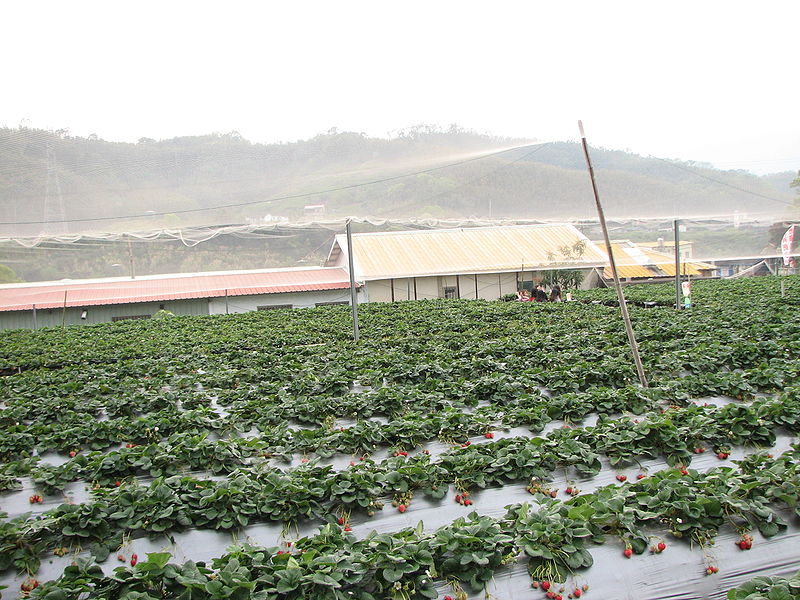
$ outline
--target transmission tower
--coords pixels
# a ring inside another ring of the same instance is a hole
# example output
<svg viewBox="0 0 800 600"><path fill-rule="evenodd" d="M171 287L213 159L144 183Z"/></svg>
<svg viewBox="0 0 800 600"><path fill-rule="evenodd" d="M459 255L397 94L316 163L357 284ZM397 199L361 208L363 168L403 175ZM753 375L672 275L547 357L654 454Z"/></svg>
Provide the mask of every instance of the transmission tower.
<svg viewBox="0 0 800 600"><path fill-rule="evenodd" d="M62 234L67 233L66 212L58 174L55 162L55 154L53 146L52 139L48 138L46 149L47 158L46 188L45 192L43 222L43 233L48 234Z"/></svg>

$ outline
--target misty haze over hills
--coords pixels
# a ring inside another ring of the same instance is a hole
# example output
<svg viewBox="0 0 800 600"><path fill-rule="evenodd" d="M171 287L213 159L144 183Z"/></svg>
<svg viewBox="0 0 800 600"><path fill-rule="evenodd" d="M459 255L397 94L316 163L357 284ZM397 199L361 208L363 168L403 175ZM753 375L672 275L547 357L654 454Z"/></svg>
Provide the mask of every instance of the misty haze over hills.
<svg viewBox="0 0 800 600"><path fill-rule="evenodd" d="M301 220L305 204L325 204L325 219L351 215L389 217L580 219L595 217L590 185L580 144L563 142L526 146L484 157L478 153L531 144L524 140L502 139L453 128L446 130L419 125L389 140L332 130L308 140L268 145L250 143L235 132L157 141L143 138L136 144L110 142L33 129L0 128L0 234L17 236L86 231L126 231L241 222L270 215ZM707 165L643 157L625 152L592 148L592 159L606 212L610 218L745 213L779 217L787 215L795 195L788 185L796 175L788 172L760 177L743 171L719 171Z"/></svg>

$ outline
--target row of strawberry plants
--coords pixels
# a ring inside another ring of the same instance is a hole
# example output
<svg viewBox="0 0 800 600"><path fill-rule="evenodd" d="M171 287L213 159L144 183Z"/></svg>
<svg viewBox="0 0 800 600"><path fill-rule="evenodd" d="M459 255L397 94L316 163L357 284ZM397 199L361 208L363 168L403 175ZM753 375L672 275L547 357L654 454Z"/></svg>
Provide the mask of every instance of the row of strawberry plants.
<svg viewBox="0 0 800 600"><path fill-rule="evenodd" d="M755 526L768 538L786 527L770 506L776 502L785 503L785 487L800 483L796 454L769 461L765 456L750 459L740 471L721 467L702 474L683 475L670 468L631 485L608 486L561 503L538 495L534 507L525 504L509 507L505 515L497 519L473 513L427 534L420 527L389 534L372 533L360 541L347 533L347 528L330 521L317 535L278 547L264 548L247 545L235 547L208 566L203 563L168 564L169 554L153 554L133 568L119 567L110 578L88 560L79 560L57 580L43 584L32 596L52 599L89 594L96 598L118 598L133 594L152 594L160 598L196 597L298 598L388 598L405 599L438 598L435 581L448 581L460 598L462 584L481 591L498 569L524 555L534 584L546 590L566 585L576 571L592 566L591 545L617 538L624 544L624 556L666 550L665 537L641 533L646 529L708 545L722 526L733 525L743 536ZM710 555L704 555L704 569L711 574L719 570ZM571 589L586 589L573 582Z"/></svg>
<svg viewBox="0 0 800 600"><path fill-rule="evenodd" d="M63 505L36 518L15 521L19 531L38 532L21 544L40 547L37 533L47 533L58 546L71 537L98 542L116 531L140 530L151 533L188 526L225 529L236 528L256 520L294 521L327 514L337 509L360 509L371 513L381 507L379 497L390 495L408 500L416 489L436 498L442 498L452 482L460 491L532 479L545 480L557 468L573 467L583 476L595 475L600 469L599 455L607 454L614 463L630 462L639 458L665 456L670 463L686 466L701 442L709 436L719 453L734 443L758 441L767 444L774 439L772 428L779 425L797 427L797 395L786 394L780 401L767 400L750 407L731 405L721 408L695 407L689 411L670 410L662 414L652 413L639 422L610 420L589 428L557 429L544 438L510 438L479 445L465 445L445 454L435 463L425 454L407 459L402 455L377 464L369 460L355 462L349 468L334 474L332 467L305 466L285 472L258 466L236 470L228 481L218 482L190 477L173 477L144 486L131 482L117 487L95 489L91 504Z"/></svg>
<svg viewBox="0 0 800 600"><path fill-rule="evenodd" d="M78 454L72 449L73 458L59 466L36 465L31 461L24 463L29 469L18 468L14 473L20 475L30 472L35 482L47 492L62 489L66 483L81 480L106 485L133 475L161 476L202 469L214 473L227 473L244 468L252 457L290 456L295 453L313 453L324 458L338 452L362 455L370 453L379 445L390 445L398 450L411 449L434 437L462 444L471 435L485 434L491 438L494 419L501 416L496 409L485 407L470 415L453 410L434 415L411 414L383 425L373 421L362 421L350 427L298 431L279 426L257 439L235 438L211 441L201 434L177 433L150 444L128 443L126 448L106 453ZM550 434L562 438L569 437L589 444L593 451L608 456L613 464L629 461L636 457L665 455L673 463L690 461L693 450L706 443L717 451L746 442L767 445L773 443L775 426L797 431L798 390L788 392L777 400L760 400L751 406L729 405L721 408L692 406L638 422L602 419L609 409L627 409L640 414L644 408L656 408L653 398L661 396L658 389L645 390L630 388L626 390L595 390L591 393L562 395L546 401L541 397L532 397L502 415L503 426L519 424L521 419L536 430L550 418L580 419L593 410L601 413L601 421L590 430L577 429ZM496 445L489 445L488 451L493 453ZM448 469L455 473L460 466Z"/></svg>

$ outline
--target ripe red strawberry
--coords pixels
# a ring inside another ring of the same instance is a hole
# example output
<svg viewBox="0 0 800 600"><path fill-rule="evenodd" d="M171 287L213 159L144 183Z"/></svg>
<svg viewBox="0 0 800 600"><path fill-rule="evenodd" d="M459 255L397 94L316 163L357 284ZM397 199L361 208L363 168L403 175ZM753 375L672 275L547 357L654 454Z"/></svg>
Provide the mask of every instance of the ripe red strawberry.
<svg viewBox="0 0 800 600"><path fill-rule="evenodd" d="M637 480L640 480L646 477L646 475L642 473L638 473L640 474L637 474Z"/></svg>
<svg viewBox="0 0 800 600"><path fill-rule="evenodd" d="M573 592L573 596L577 598L579 598L582 596L582 592L580 588L576 588Z"/></svg>
<svg viewBox="0 0 800 600"><path fill-rule="evenodd" d="M349 465L351 466L355 466L355 462L354 461L350 461Z"/></svg>
<svg viewBox="0 0 800 600"><path fill-rule="evenodd" d="M561 594L556 594L554 598L554 600L563 600L563 598Z"/></svg>
<svg viewBox="0 0 800 600"><path fill-rule="evenodd" d="M663 542L659 542L657 545L658 550L659 552L663 552L666 548L666 544Z"/></svg>
<svg viewBox="0 0 800 600"><path fill-rule="evenodd" d="M485 438L489 439L493 439L494 435L492 432L488 432L485 434Z"/></svg>
<svg viewBox="0 0 800 600"><path fill-rule="evenodd" d="M627 480L627 476L626 475L618 474L616 477L617 480L621 482L625 482Z"/></svg>
<svg viewBox="0 0 800 600"><path fill-rule="evenodd" d="M289 549L292 545L292 543L293 542L290 541L286 542L287 547L289 547Z"/></svg>
<svg viewBox="0 0 800 600"><path fill-rule="evenodd" d="M121 486L121 481L117 480L116 482L115 480L115 486L117 487Z"/></svg>
<svg viewBox="0 0 800 600"><path fill-rule="evenodd" d="M126 557L122 554L118 554L117 557L117 559L121 562L125 562L127 561Z"/></svg>
<svg viewBox="0 0 800 600"><path fill-rule="evenodd" d="M547 598L551 600L553 600L554 599L556 595L555 592L552 591L548 591L546 595Z"/></svg>
<svg viewBox="0 0 800 600"><path fill-rule="evenodd" d="M683 476L684 474L684 476L689 474L689 472L686 468L682 468L680 471Z"/></svg>
<svg viewBox="0 0 800 600"><path fill-rule="evenodd" d="M344 517L339 517L338 519L338 523L339 525L343 525L345 524L345 520Z"/></svg>
<svg viewBox="0 0 800 600"><path fill-rule="evenodd" d="M445 597L444 595L444 600L453 600L453 598L451 596L447 595Z"/></svg>
<svg viewBox="0 0 800 600"><path fill-rule="evenodd" d="M464 505L469 506L473 503L471 499L468 499L464 500Z"/></svg>
<svg viewBox="0 0 800 600"><path fill-rule="evenodd" d="M630 558L632 556L633 552L631 548L626 548L623 553L626 558Z"/></svg>
<svg viewBox="0 0 800 600"><path fill-rule="evenodd" d="M548 591L549 590L551 586L551 582L546 580L541 582L541 588L546 591Z"/></svg>
<svg viewBox="0 0 800 600"><path fill-rule="evenodd" d="M745 540L740 540L737 544L740 548L742 550L747 550L748 548L748 542Z"/></svg>
<svg viewBox="0 0 800 600"><path fill-rule="evenodd" d="M138 560L138 555L134 553L135 554L132 554L130 561L131 566L133 567L137 564Z"/></svg>
<svg viewBox="0 0 800 600"><path fill-rule="evenodd" d="M398 511L401 513L403 513L405 512L407 507L403 504L400 504L398 507Z"/></svg>
<svg viewBox="0 0 800 600"><path fill-rule="evenodd" d="M567 494L572 495L573 489L572 487L567 487L565 491Z"/></svg>
<svg viewBox="0 0 800 600"><path fill-rule="evenodd" d="M70 458L74 458L77 454L78 453L74 450L71 450L69 453Z"/></svg>
<svg viewBox="0 0 800 600"><path fill-rule="evenodd" d="M462 501L462 496L459 494L458 493L455 497L455 501L460 504Z"/></svg>
<svg viewBox="0 0 800 600"><path fill-rule="evenodd" d="M729 457L729 453L723 452L719 452L717 455L717 457L721 460L727 459Z"/></svg>
<svg viewBox="0 0 800 600"><path fill-rule="evenodd" d="M349 525L348 525L344 527L344 531L347 532L351 532L352 530L351 526Z"/></svg>

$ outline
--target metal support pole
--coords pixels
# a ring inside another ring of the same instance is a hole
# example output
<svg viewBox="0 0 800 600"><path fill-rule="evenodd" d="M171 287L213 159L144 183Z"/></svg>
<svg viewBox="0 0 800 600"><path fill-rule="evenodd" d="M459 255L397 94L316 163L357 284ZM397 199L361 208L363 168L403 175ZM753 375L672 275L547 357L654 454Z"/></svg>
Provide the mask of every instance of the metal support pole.
<svg viewBox="0 0 800 600"><path fill-rule="evenodd" d="M354 265L352 239L351 222L348 218L346 225L346 230L348 253L348 260L350 284L351 301L353 325L354 342L358 342L359 338L359 327L357 305L357 292L355 282ZM393 291L393 282L392 289Z"/></svg>
<svg viewBox="0 0 800 600"><path fill-rule="evenodd" d="M596 184L582 123L578 121L584 153L588 168L599 219L603 233L618 299L630 347L640 382L643 387L649 387L639 353L638 347L630 320L624 295L618 274L605 219Z"/></svg>
<svg viewBox="0 0 800 600"><path fill-rule="evenodd" d="M34 330L38 329L37 324L37 312L36 305L34 304L32 305L33 313L33 326Z"/></svg>
<svg viewBox="0 0 800 600"><path fill-rule="evenodd" d="M675 251L674 255L675 261L675 302L677 311L681 309L681 283L680 270L681 266L680 259L680 247L679 224L679 220L675 219L673 223L674 227L674 235Z"/></svg>
<svg viewBox="0 0 800 600"><path fill-rule="evenodd" d="M228 295L228 289L225 289L225 307L226 311L225 314L227 315L229 314Z"/></svg>

